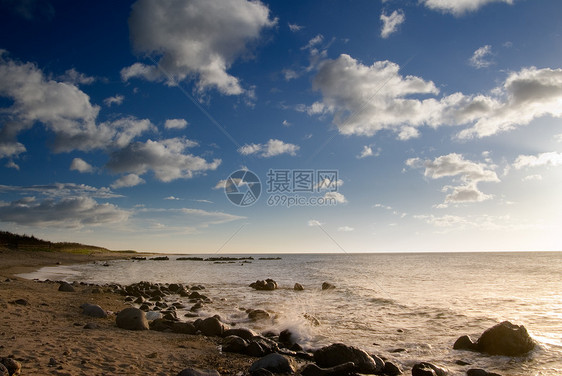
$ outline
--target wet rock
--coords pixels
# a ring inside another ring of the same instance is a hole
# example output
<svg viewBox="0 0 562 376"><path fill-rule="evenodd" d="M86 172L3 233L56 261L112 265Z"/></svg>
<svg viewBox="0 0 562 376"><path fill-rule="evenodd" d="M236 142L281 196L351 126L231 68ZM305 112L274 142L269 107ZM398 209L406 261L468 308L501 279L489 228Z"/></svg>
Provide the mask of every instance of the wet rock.
<svg viewBox="0 0 562 376"><path fill-rule="evenodd" d="M259 335L251 329L243 328L236 328L234 329L229 329L224 332L224 337L231 336L236 336L241 338L245 340L249 340L253 337L255 337Z"/></svg>
<svg viewBox="0 0 562 376"><path fill-rule="evenodd" d="M274 373L295 373L295 368L291 359L280 354L276 353L271 353L258 360L252 364L249 370L250 373L257 371L259 369L265 369Z"/></svg>
<svg viewBox="0 0 562 376"><path fill-rule="evenodd" d="M466 372L467 376L500 376L499 374L495 373L490 373L483 369L470 369Z"/></svg>
<svg viewBox="0 0 562 376"><path fill-rule="evenodd" d="M277 289L278 287L277 282L272 279L266 279L265 281L263 280L258 280L255 282L250 284L249 286L257 290L267 291L271 291Z"/></svg>
<svg viewBox="0 0 562 376"><path fill-rule="evenodd" d="M85 303L80 306L83 310L83 314L91 317L100 318L107 318L107 312L102 308L98 305Z"/></svg>
<svg viewBox="0 0 562 376"><path fill-rule="evenodd" d="M319 326L321 325L319 320L311 314L305 313L304 312L303 317L308 320L311 325L315 326Z"/></svg>
<svg viewBox="0 0 562 376"><path fill-rule="evenodd" d="M225 328L223 323L215 317L210 317L201 321L197 327L197 329L201 331L203 335L208 336L221 336L224 334Z"/></svg>
<svg viewBox="0 0 562 376"><path fill-rule="evenodd" d="M464 366L472 364L463 360L456 360L455 363L457 365Z"/></svg>
<svg viewBox="0 0 562 376"><path fill-rule="evenodd" d="M193 324L191 323L177 322L173 322L173 323L171 328L174 333L188 334L192 334L191 335L195 334L197 330Z"/></svg>
<svg viewBox="0 0 562 376"><path fill-rule="evenodd" d="M328 368L321 368L317 365L312 363L306 365L300 370L300 374L304 376L343 376L348 375L353 373L357 368L353 362L348 362L343 364Z"/></svg>
<svg viewBox="0 0 562 376"><path fill-rule="evenodd" d="M199 310L203 307L203 304L201 302L197 302L197 303L193 305L190 309L191 312L197 312Z"/></svg>
<svg viewBox="0 0 562 376"><path fill-rule="evenodd" d="M117 314L116 323L119 328L130 330L149 330L149 326L145 314L142 310L135 308L126 308Z"/></svg>
<svg viewBox="0 0 562 376"><path fill-rule="evenodd" d="M279 342L287 347L289 347L296 342L292 339L293 335L292 332L288 329L284 329L286 330L281 331L279 335Z"/></svg>
<svg viewBox="0 0 562 376"><path fill-rule="evenodd" d="M505 321L486 330L480 337L477 342L478 351L492 355L519 356L527 353L535 347L535 343L528 333L524 326L515 325L507 321Z"/></svg>
<svg viewBox="0 0 562 376"><path fill-rule="evenodd" d="M264 320L268 319L270 318L270 314L267 311L259 309L255 309L257 310L250 310L248 313L248 318L253 321Z"/></svg>
<svg viewBox="0 0 562 376"><path fill-rule="evenodd" d="M242 338L234 335L229 336L224 338L222 346L222 350L225 352L230 352L234 353L245 354L248 346L248 342Z"/></svg>
<svg viewBox="0 0 562 376"><path fill-rule="evenodd" d="M65 292L75 292L75 290L73 286L66 282L62 282L59 287L58 290L58 291Z"/></svg>
<svg viewBox="0 0 562 376"><path fill-rule="evenodd" d="M8 369L2 364L0 364L0 376L10 376Z"/></svg>
<svg viewBox="0 0 562 376"><path fill-rule="evenodd" d="M19 362L12 358L7 357L5 358L1 358L0 360L0 364L2 364L8 372L9 376L15 375L19 375L21 371L21 365ZM1 376L2 372L0 369L0 374Z"/></svg>
<svg viewBox="0 0 562 376"><path fill-rule="evenodd" d="M317 364L321 367L331 367L349 362L353 362L358 367L358 371L362 373L380 373L384 367L384 362L378 357L373 357L364 351L354 347L345 345L340 343L336 343L318 350L314 354L314 358Z"/></svg>
<svg viewBox="0 0 562 376"><path fill-rule="evenodd" d="M162 332L166 332L167 331L171 333L174 322L169 320L163 319L155 319L149 323L149 326L150 330Z"/></svg>
<svg viewBox="0 0 562 376"><path fill-rule="evenodd" d="M453 349L458 350L464 350L477 351L477 344L476 344L471 340L469 336L465 335L463 335L456 340L453 346Z"/></svg>
<svg viewBox="0 0 562 376"><path fill-rule="evenodd" d="M400 367L392 362L388 361L386 361L384 365L383 372L385 375L392 376L401 375L403 372Z"/></svg>
<svg viewBox="0 0 562 376"><path fill-rule="evenodd" d="M325 283L322 283L322 290L329 290L337 288L332 284L327 282L323 282Z"/></svg>
<svg viewBox="0 0 562 376"><path fill-rule="evenodd" d="M412 369L412 376L446 376L448 373L448 371L442 368L426 362L420 362L422 363L415 364Z"/></svg>
<svg viewBox="0 0 562 376"><path fill-rule="evenodd" d="M303 291L304 289L304 287L299 283L295 283L294 288L295 291Z"/></svg>
<svg viewBox="0 0 562 376"><path fill-rule="evenodd" d="M209 369L202 369L190 367L183 370L179 373L178 372L177 376L220 376L220 374L218 371Z"/></svg>

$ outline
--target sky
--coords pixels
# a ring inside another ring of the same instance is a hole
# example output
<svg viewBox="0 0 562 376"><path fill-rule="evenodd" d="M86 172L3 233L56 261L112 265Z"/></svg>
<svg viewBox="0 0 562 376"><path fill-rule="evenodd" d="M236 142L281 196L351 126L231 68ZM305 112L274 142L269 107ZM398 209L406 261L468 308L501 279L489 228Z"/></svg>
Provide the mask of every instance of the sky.
<svg viewBox="0 0 562 376"><path fill-rule="evenodd" d="M178 253L389 252L562 250L562 193L562 25L560 0L319 0L285 1L209 0L112 1L0 0L0 229L56 241L76 241L115 249Z"/></svg>

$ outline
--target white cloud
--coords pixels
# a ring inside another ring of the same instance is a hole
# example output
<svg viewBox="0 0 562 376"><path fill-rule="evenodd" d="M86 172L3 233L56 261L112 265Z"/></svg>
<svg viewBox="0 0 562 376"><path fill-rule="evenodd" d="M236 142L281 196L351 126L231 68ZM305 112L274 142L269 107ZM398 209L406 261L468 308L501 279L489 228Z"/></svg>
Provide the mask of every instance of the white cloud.
<svg viewBox="0 0 562 376"><path fill-rule="evenodd" d="M299 24L294 24L288 23L288 26L291 32L297 32L303 29L303 26L297 25Z"/></svg>
<svg viewBox="0 0 562 376"><path fill-rule="evenodd" d="M81 158L74 158L71 163L70 170L79 171L77 172L86 173L93 172L94 170L93 166L92 166Z"/></svg>
<svg viewBox="0 0 562 376"><path fill-rule="evenodd" d="M87 85L93 83L95 80L95 78L86 75L77 71L73 68L68 70L67 70L64 75L60 76L59 79L64 82L69 83L73 85L77 85L82 84Z"/></svg>
<svg viewBox="0 0 562 376"><path fill-rule="evenodd" d="M323 222L322 224L320 221L313 219L312 219L307 222L308 226L312 227L317 226L322 226Z"/></svg>
<svg viewBox="0 0 562 376"><path fill-rule="evenodd" d="M360 159L372 156L374 155L373 151L371 146L369 146L365 145L364 147L363 145L363 149L359 155L357 155L357 158Z"/></svg>
<svg viewBox="0 0 562 376"><path fill-rule="evenodd" d="M63 228L79 228L89 225L102 225L123 222L127 220L130 214L128 211L121 209L114 205L107 203L100 204L91 197L77 196L79 197L66 197L59 199L48 198L42 201L37 201L32 197L27 197L23 199L9 203L4 203L0 204L0 221L6 223L13 223L24 226L31 226Z"/></svg>
<svg viewBox="0 0 562 376"><path fill-rule="evenodd" d="M275 139L271 139L265 144L247 144L243 146L238 150L240 154L245 155L251 155L256 154L261 157L267 158L284 154L288 154L292 156L295 156L300 147L296 145L284 142L280 140Z"/></svg>
<svg viewBox="0 0 562 376"><path fill-rule="evenodd" d="M120 105L122 104L124 100L124 96L122 95L115 95L115 96L104 99L104 103L107 107L111 107L113 104Z"/></svg>
<svg viewBox="0 0 562 376"><path fill-rule="evenodd" d="M138 175L134 174L130 174L123 176L118 179L113 183L111 184L111 188L116 189L126 187L133 187L145 183L145 180L139 177Z"/></svg>
<svg viewBox="0 0 562 376"><path fill-rule="evenodd" d="M555 138L557 142L562 142L562 134L558 134L553 137Z"/></svg>
<svg viewBox="0 0 562 376"><path fill-rule="evenodd" d="M312 49L317 45L321 44L323 42L324 38L322 34L318 34L308 42L306 46L301 47L301 50Z"/></svg>
<svg viewBox="0 0 562 376"><path fill-rule="evenodd" d="M24 152L25 146L16 141L18 133L25 129L32 127L37 122L41 123L49 130L55 134L53 146L55 152L66 152L74 150L81 150L85 151L123 146L133 138L148 130L154 129L151 123L147 120L139 120L133 117L124 118L97 124L97 118L101 107L91 104L89 96L72 83L56 81L45 76L43 72L32 63L21 63L4 58L4 54L0 54L0 96L10 98L14 101L10 107L0 109L4 113L10 115L14 120L5 124L0 131L0 155L12 157Z"/></svg>
<svg viewBox="0 0 562 376"><path fill-rule="evenodd" d="M283 68L282 73L286 81L291 81L289 80L295 79L299 77L299 72L298 74L295 70L289 69L284 69Z"/></svg>
<svg viewBox="0 0 562 376"><path fill-rule="evenodd" d="M165 128L170 129L181 129L185 128L188 124L188 122L184 119L167 119L165 122Z"/></svg>
<svg viewBox="0 0 562 376"><path fill-rule="evenodd" d="M500 182L495 171L493 171L494 165L479 163L464 159L462 155L455 153L452 153L438 157L433 160L426 160L424 161L419 158L412 158L405 161L406 165L412 168L424 168L424 176L434 179L446 177L459 177L460 181L460 185L447 185L443 187L443 192L450 192L445 199L445 205L452 203L479 202L491 199L493 196L485 194L479 190L477 186L479 182Z"/></svg>
<svg viewBox="0 0 562 376"><path fill-rule="evenodd" d="M124 148L112 153L106 166L112 171L116 173L131 173L139 176L151 171L157 179L163 182L168 182L182 178L192 178L194 174L201 173L208 170L215 170L221 163L221 159L215 159L211 163L202 158L185 152L186 149L198 145L194 142L183 138L173 138L158 141L148 140L145 142L136 142L128 145Z"/></svg>
<svg viewBox="0 0 562 376"><path fill-rule="evenodd" d="M181 81L195 77L198 90L202 92L210 88L217 88L222 94L235 95L244 93L240 80L226 72L238 58L246 53L248 43L257 40L264 29L274 26L278 20L269 18L269 8L258 1L235 0L231 1L213 0L170 0L162 1L138 0L132 7L129 23L132 44L136 53L153 55L158 61L157 65L174 79ZM133 77L141 77L153 81L170 80L157 67L137 63L122 70L122 79L127 80Z"/></svg>
<svg viewBox="0 0 562 376"><path fill-rule="evenodd" d="M344 195L339 192L326 192L324 196L322 197L328 202L333 202L343 204L343 203L347 203L347 200Z"/></svg>
<svg viewBox="0 0 562 376"><path fill-rule="evenodd" d="M58 199L66 197L88 197L105 199L123 197L123 196L113 193L110 189L105 187L99 188L94 187L83 184L67 183L56 183L49 185L17 186L0 185L0 192L14 192L20 194L39 194L51 198Z"/></svg>
<svg viewBox="0 0 562 376"><path fill-rule="evenodd" d="M282 125L288 127L292 125L292 123L288 122L290 121L284 120L283 119Z"/></svg>
<svg viewBox="0 0 562 376"><path fill-rule="evenodd" d="M487 67L493 64L493 61L488 59L492 53L492 49L491 45L486 45L481 47L474 51L473 56L469 60L470 65L478 69Z"/></svg>
<svg viewBox="0 0 562 376"><path fill-rule="evenodd" d="M6 168L12 168L16 170L18 170L20 169L19 165L18 165L13 161L9 160L11 161L8 161L5 165Z"/></svg>
<svg viewBox="0 0 562 376"><path fill-rule="evenodd" d="M405 20L405 16L402 10L394 10L390 15L386 15L383 10L380 16L380 19L382 23L381 32L381 38L388 38L392 33L396 32L398 28Z"/></svg>
<svg viewBox="0 0 562 376"><path fill-rule="evenodd" d="M562 153L552 152L548 152L544 153L541 153L537 155L519 155L513 164L513 168L520 169L527 167L552 166L558 166L562 165Z"/></svg>
<svg viewBox="0 0 562 376"><path fill-rule="evenodd" d="M234 221L247 218L245 217L217 211L209 211L200 209L186 208L173 208L165 209L141 208L136 211L141 215L138 217L146 217L146 213L150 213L150 217L152 221L157 221L164 226L167 230L183 231L187 228L196 230L202 228L206 228L212 225L217 225Z"/></svg>
<svg viewBox="0 0 562 376"><path fill-rule="evenodd" d="M500 2L509 4L513 4L514 0L419 0L428 8L434 10L440 11L444 13L449 13L458 16L462 15L468 12L475 11L486 5L490 3Z"/></svg>
<svg viewBox="0 0 562 376"><path fill-rule="evenodd" d="M522 178L522 181L539 181L543 179L541 174L535 174L533 175L529 175Z"/></svg>
<svg viewBox="0 0 562 376"><path fill-rule="evenodd" d="M353 227L347 226L343 226L338 228L338 231L343 232L353 232L355 229Z"/></svg>
<svg viewBox="0 0 562 376"><path fill-rule="evenodd" d="M165 197L164 200L169 200L174 201L181 200L181 199L174 196L167 196L169 197Z"/></svg>

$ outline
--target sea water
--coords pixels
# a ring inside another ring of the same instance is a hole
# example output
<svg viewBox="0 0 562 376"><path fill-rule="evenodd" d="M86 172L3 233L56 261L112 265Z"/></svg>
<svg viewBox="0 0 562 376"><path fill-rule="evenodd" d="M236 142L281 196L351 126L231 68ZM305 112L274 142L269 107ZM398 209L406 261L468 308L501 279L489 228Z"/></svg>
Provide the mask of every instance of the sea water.
<svg viewBox="0 0 562 376"><path fill-rule="evenodd" d="M100 263L44 268L25 277L30 278L75 281L102 284L129 284L141 281L165 283L203 284L206 288L204 293L214 301L198 312L202 316L220 315L225 322L242 327L249 327L261 332L290 329L300 345L311 349L337 342L353 345L397 362L407 372L415 362L426 361L448 368L454 374L464 374L468 368L482 368L505 375L562 375L562 254L555 252L521 252L514 253L316 254L252 255L252 262L215 263L210 261L182 261L171 255L169 261L109 261L107 267ZM524 357L486 356L466 351L452 350L453 344L459 336L469 334L474 341L486 329L504 320L524 325L540 346ZM272 277L280 287L274 291L255 291L248 286L251 282ZM270 320L250 322L244 310L260 308L273 313ZM335 285L337 289L321 291L323 281ZM293 291L296 281L304 286L304 291ZM281 260L259 260L259 258L280 256ZM469 366L456 365L457 360L469 362Z"/></svg>

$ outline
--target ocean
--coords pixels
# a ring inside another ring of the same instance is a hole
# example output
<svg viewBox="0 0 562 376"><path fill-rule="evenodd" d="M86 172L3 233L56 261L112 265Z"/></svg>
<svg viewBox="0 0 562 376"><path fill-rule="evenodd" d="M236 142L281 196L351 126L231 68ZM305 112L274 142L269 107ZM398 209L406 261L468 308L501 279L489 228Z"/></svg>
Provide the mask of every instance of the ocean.
<svg viewBox="0 0 562 376"><path fill-rule="evenodd" d="M100 263L45 268L24 276L28 278L74 281L102 284L129 284L141 281L168 283L201 284L206 287L204 294L214 300L199 312L202 317L219 314L225 322L261 331L290 329L304 348L315 348L337 342L353 345L396 362L409 374L413 364L423 360L448 368L452 374L464 375L468 368L481 368L504 375L562 375L562 252L519 252L513 253L312 254L252 255L200 255L201 257L222 256L234 257L253 256L252 262L215 263L208 261L180 261L175 254L167 261L110 261L107 267ZM483 331L497 323L506 320L525 326L539 346L526 356L516 358L484 355L451 349L455 340L466 333L475 341ZM280 287L274 291L256 291L249 287L250 283L272 277ZM266 309L273 314L270 320L250 322L244 309ZM337 289L321 291L323 281L335 285ZM303 285L304 291L293 291L296 282ZM259 260L260 257L280 257L280 260ZM468 366L456 365L457 360L468 362ZM321 325L315 325L311 317L317 318Z"/></svg>

